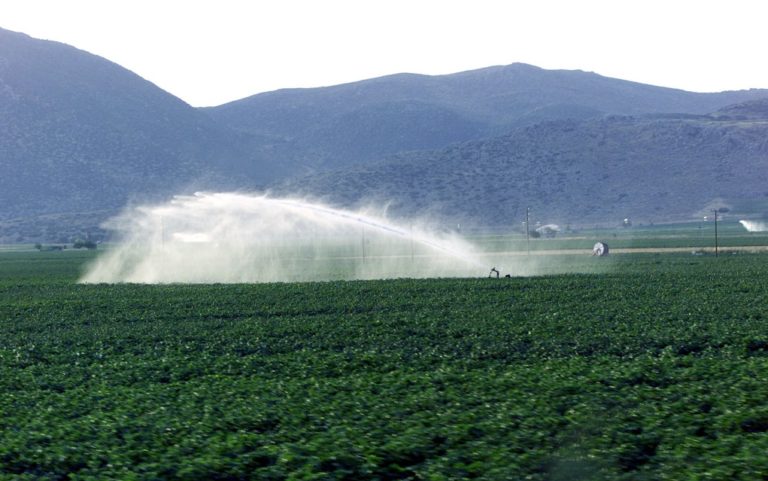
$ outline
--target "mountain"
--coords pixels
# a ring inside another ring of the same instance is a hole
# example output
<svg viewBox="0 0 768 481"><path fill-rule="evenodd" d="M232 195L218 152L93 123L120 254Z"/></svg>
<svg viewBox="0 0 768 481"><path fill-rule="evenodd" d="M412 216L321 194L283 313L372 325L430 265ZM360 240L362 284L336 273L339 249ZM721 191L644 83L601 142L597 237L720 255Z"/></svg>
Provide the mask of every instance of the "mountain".
<svg viewBox="0 0 768 481"><path fill-rule="evenodd" d="M0 29L0 172L0 220L67 213L79 213L118 209L131 199L171 192L192 185L226 185L228 176L239 170L242 157L240 136L219 125L205 114L129 71L105 59L60 43L34 39L23 34Z"/></svg>
<svg viewBox="0 0 768 481"><path fill-rule="evenodd" d="M199 190L277 188L306 191L348 206L373 198L392 202L393 211L406 215L436 211L446 218L464 217L493 225L518 218L520 206L531 205L553 218L574 218L587 191L597 204L585 218L597 220L600 208L606 216L658 211L658 219L681 215L715 195L733 196L739 181L745 195L762 195L760 160L765 165L763 129L768 89L704 94L651 86L580 71L545 70L522 63L439 76L400 74L318 89L286 89L257 95L217 107L197 109L113 62L67 45L0 29L0 242L66 240L98 229L100 223L126 205ZM694 184L704 195L693 202L693 193L669 210L655 200L677 198L669 178ZM659 179L655 172L668 172L669 179ZM690 180L679 177L690 171Z"/></svg>
<svg viewBox="0 0 768 481"><path fill-rule="evenodd" d="M503 134L513 129L549 120L598 118L608 114L637 115L652 113L706 114L728 105L768 96L768 90L759 90L713 93L695 93L614 79L582 71L548 70L520 63L439 76L400 74L329 87L309 89L287 89L257 95L205 110L211 117L236 130L268 139L269 153L279 159L290 173L344 168L380 159L385 156L404 151L442 148L454 143Z"/></svg>
<svg viewBox="0 0 768 481"><path fill-rule="evenodd" d="M432 217L447 225L519 227L528 206L540 222L566 225L619 224L624 217L647 223L699 219L713 207L723 208L737 204L746 210L764 208L768 203L768 98L725 108L710 115L677 115L609 116L598 119L548 121L517 129L503 136L465 143L440 150L405 153L375 164L302 177L274 186L277 193L299 193L338 205L356 206L389 203L389 214L394 217Z"/></svg>

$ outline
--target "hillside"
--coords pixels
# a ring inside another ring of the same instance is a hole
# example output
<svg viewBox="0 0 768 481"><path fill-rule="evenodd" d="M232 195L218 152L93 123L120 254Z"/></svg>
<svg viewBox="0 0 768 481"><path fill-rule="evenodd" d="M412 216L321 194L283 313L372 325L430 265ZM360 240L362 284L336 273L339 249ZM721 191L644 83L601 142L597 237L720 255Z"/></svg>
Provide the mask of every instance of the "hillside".
<svg viewBox="0 0 768 481"><path fill-rule="evenodd" d="M655 205L658 171L671 168L683 184L695 185L685 194L693 207L694 190L730 197L742 179L745 193L768 190L758 184L765 162L763 129L768 89L701 94L612 79L581 71L557 71L516 64L439 76L400 74L324 88L281 90L254 96L214 108L196 109L117 64L70 46L0 29L0 242L65 240L91 232L125 205L200 190L257 190L273 184L292 191L303 190L350 206L369 198L392 201L393 212L410 215L428 212L494 225L517 219L521 205L539 205L550 218L572 218L579 192L618 192L619 201L604 193L592 199L607 216L657 212L660 219L684 214L683 202L671 210ZM621 175L596 178L601 161L620 171L616 161L624 158L654 166L655 171L635 170L631 186ZM693 162L702 165L695 171L718 175L691 174L688 180L680 177ZM691 136L682 131L690 127L703 133ZM726 156L727 175L717 171ZM668 139L668 144L650 144L650 139ZM638 186L651 186L648 199ZM606 137L602 145L593 139ZM655 154L653 161L641 156Z"/></svg>
<svg viewBox="0 0 768 481"><path fill-rule="evenodd" d="M695 93L609 78L583 71L547 70L524 64L514 64L439 76L400 74L323 88L307 89L288 89L262 94L204 110L221 123L239 131L269 138L269 150L295 172L347 167L380 159L384 156L403 151L443 148L453 143L504 134L515 128L549 120L598 118L607 114L636 115L651 113L706 114L728 105L768 96L768 90L756 90L715 93Z"/></svg>
<svg viewBox="0 0 768 481"><path fill-rule="evenodd" d="M699 218L713 207L728 207L733 201L743 205L745 199L762 202L768 197L768 115L748 120L733 120L735 112L756 112L761 102L739 107L729 107L710 116L610 116L600 119L551 121L517 129L506 135L480 141L474 141L440 150L406 153L377 164L299 178L276 186L278 193L297 192L341 205L389 204L389 214L395 217L431 216L448 225L462 224L490 227L519 226L527 207L531 207L535 221L566 225L617 224L627 217L646 223Z"/></svg>
<svg viewBox="0 0 768 481"><path fill-rule="evenodd" d="M761 120L768 119L768 97L728 106L715 113L715 116L722 119L745 120Z"/></svg>
<svg viewBox="0 0 768 481"><path fill-rule="evenodd" d="M208 116L129 71L102 58L60 43L38 40L19 33L0 29L0 114L3 124L0 136L0 220L50 214L97 211L119 208L131 199L163 193L191 185L226 185L228 175L237 170L242 155L239 137L213 122Z"/></svg>

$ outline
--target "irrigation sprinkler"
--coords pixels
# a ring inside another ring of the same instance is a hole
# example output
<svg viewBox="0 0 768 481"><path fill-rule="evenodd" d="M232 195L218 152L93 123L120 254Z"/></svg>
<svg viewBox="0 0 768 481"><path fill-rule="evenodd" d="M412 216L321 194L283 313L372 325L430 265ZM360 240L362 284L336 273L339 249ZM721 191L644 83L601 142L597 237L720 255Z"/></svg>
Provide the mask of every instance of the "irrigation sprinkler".
<svg viewBox="0 0 768 481"><path fill-rule="evenodd" d="M128 282L151 283L180 282L258 282L374 278L455 276L481 272L489 267L474 255L468 242L447 235L431 234L415 225L404 228L386 219L299 200L225 192L221 193L199 193L193 196L177 196L167 204L152 206L137 206L111 221L111 227L121 234L122 242L99 259L82 279L83 282ZM421 250L419 263L398 260L407 255L410 246L410 260L415 261L416 251Z"/></svg>
<svg viewBox="0 0 768 481"><path fill-rule="evenodd" d="M609 248L607 244L602 242L597 242L593 247L593 256L603 257L608 255L609 253Z"/></svg>

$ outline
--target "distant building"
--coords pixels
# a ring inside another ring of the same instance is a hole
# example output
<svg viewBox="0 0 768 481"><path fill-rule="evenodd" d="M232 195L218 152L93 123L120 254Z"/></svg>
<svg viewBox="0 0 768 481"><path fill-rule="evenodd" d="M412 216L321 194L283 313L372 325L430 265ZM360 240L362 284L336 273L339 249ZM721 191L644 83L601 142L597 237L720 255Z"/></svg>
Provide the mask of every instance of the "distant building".
<svg viewBox="0 0 768 481"><path fill-rule="evenodd" d="M555 237L561 230L559 226L555 224L546 224L538 227L534 230L539 234L544 237L551 238Z"/></svg>

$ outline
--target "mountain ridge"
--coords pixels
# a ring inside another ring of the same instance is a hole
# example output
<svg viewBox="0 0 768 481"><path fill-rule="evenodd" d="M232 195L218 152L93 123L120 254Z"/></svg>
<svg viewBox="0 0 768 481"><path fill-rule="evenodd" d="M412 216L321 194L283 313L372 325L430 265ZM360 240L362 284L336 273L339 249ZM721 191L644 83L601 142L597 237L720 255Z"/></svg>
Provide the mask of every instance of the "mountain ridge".
<svg viewBox="0 0 768 481"><path fill-rule="evenodd" d="M444 75L397 74L317 89L286 89L255 95L204 110L221 123L237 130L271 138L273 150L287 158L297 154L304 162L302 167L311 171L339 168L373 160L399 151L445 147L447 137L456 142L498 135L518 127L561 118L594 118L611 114L627 115L653 113L706 114L728 105L768 95L768 89L714 93L697 93L609 78L590 72L566 70L547 70L526 64L518 63ZM386 147L366 150L369 139L384 136L390 139ZM399 108L411 127L404 130L400 118L380 112L397 112ZM451 119L444 129L438 119ZM359 119L371 119L366 130L361 130L366 124ZM348 132L353 133L340 140Z"/></svg>
<svg viewBox="0 0 768 481"><path fill-rule="evenodd" d="M713 151L722 143L730 156L743 154L753 168L764 160L761 125L768 89L703 94L652 86L581 71L552 71L521 63L437 76L398 74L316 89L286 89L257 95L216 107L194 108L132 72L108 60L70 46L0 29L0 186L0 241L63 239L99 230L99 223L128 204L162 200L196 190L263 190L307 183L305 190L350 206L359 201L345 185L354 185L391 204L401 215L431 212L481 219L511 219L523 198L504 193L519 178L549 164L575 199L581 186L557 158L589 166L590 152L631 157L638 151L658 148L635 140L655 132L657 139L665 139L664 128L674 134L671 147L682 162L707 161L707 173L721 161L692 144L682 125L697 129ZM745 175L733 159L727 166L731 176L760 196L762 177ZM611 153L575 135L602 136L615 144ZM506 198L496 217L480 215L498 196ZM405 185L388 173L399 161L409 174ZM588 149L575 158L562 143L564 139ZM702 176L700 190L717 195L717 184ZM534 193L547 194L543 181L526 177ZM452 197L468 179L478 193ZM475 182L495 175L506 178L503 184ZM655 173L635 172L652 186ZM570 124L572 137L554 135ZM508 146L522 146L530 153L518 155ZM420 212L409 212L403 206L417 204ZM536 165L536 156L553 162ZM620 125L617 118L637 118ZM626 138L622 155L618 138ZM720 121L718 129L703 124ZM458 162L464 155L472 164ZM452 175L449 164L462 175Z"/></svg>

